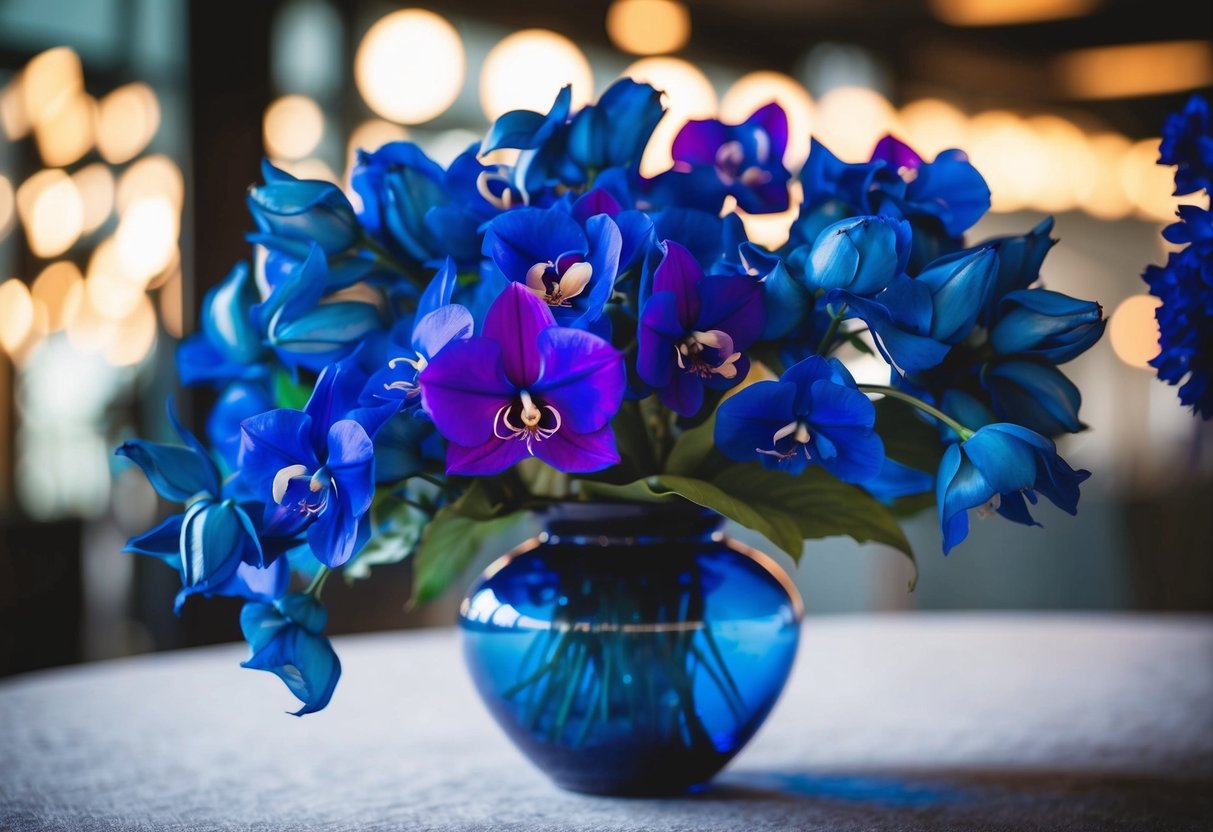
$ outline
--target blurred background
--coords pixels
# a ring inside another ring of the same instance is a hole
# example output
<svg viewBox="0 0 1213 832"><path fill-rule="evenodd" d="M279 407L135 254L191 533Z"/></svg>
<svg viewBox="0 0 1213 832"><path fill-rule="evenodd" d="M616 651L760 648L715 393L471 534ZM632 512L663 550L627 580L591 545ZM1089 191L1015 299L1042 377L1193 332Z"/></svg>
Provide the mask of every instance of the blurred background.
<svg viewBox="0 0 1213 832"><path fill-rule="evenodd" d="M669 111L645 157L642 173L664 170L673 133L689 118L741 119L772 99L786 107L793 132L786 163L795 172L815 135L846 161L865 161L878 137L892 131L927 157L954 145L967 150L993 190L993 209L971 238L1026 231L1051 212L1061 241L1044 264L1050 287L1101 302L1111 319L1107 338L1066 370L1083 391L1087 431L1065 441L1069 462L1092 470L1077 519L1042 506L1043 530L978 521L968 542L944 559L933 514L908 522L923 574L917 592L906 594L907 565L892 551L833 539L810 545L796 573L810 612L960 608L1213 611L1213 437L1144 366L1157 350L1152 304L1138 275L1167 254L1159 231L1175 214L1170 170L1154 165L1161 123L1192 91L1213 86L1213 48L1187 0L619 0L437 1L418 9L370 0L0 0L0 675L45 666L239 638L237 601L190 601L179 618L170 611L178 576L162 564L119 552L127 536L147 529L167 512L136 469L111 454L131 434L169 441L162 403L170 393L198 427L209 403L197 392L175 390L173 348L193 328L202 295L248 252L243 197L264 155L296 175L346 184L353 151L408 137L443 164L482 135L490 118L519 107L546 111L560 85L572 83L574 103L586 103L625 73L667 91ZM349 632L453 621L454 598L408 614L409 568L378 568L375 581L328 589L332 632ZM778 246L795 214L745 218L752 239Z"/></svg>

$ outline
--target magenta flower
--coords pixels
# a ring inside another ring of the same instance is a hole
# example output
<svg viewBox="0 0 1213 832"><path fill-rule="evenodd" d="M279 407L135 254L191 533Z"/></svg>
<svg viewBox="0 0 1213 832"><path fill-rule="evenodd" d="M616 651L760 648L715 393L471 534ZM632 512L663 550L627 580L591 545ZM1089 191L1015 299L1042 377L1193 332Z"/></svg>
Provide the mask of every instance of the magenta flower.
<svg viewBox="0 0 1213 832"><path fill-rule="evenodd" d="M528 456L535 456L562 471L576 473L600 470L620 461L610 421L621 405L627 378L622 355L603 339L581 330L557 326L549 307L519 283L510 283L488 310L481 335L449 343L432 359L419 376L423 407L447 442L447 474L486 475L502 471Z"/></svg>

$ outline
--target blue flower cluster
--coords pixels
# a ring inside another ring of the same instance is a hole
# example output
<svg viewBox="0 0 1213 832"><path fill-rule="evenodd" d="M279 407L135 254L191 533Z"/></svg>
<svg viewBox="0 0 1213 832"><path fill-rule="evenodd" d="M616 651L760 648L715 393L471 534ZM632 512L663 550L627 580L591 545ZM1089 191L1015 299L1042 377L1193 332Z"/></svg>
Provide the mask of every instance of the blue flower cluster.
<svg viewBox="0 0 1213 832"><path fill-rule="evenodd" d="M705 424L716 441L695 464L745 464L783 489L814 467L866 505L936 490L945 552L965 538L968 509L987 506L1014 522L1034 524L1028 507L1042 495L1073 514L1085 472L1072 470L1056 453L1053 437L1080 430L1078 390L1058 368L1092 346L1105 328L1100 307L1039 286L1040 264L1053 244L1049 218L1027 234L966 245L964 235L990 207L986 182L958 149L927 160L889 136L865 163L844 163L816 141L799 178L805 198L786 244L772 251L747 239L742 214L774 213L790 206L787 116L772 103L737 125L707 120L686 123L673 142L671 169L648 179L638 163L664 110L654 88L624 78L576 113L563 89L548 112L511 111L445 169L407 141L358 154L350 198L332 183L298 180L266 163L263 184L250 189L252 261L240 264L205 297L201 330L182 344L177 358L183 383L213 387L217 397L203 443L181 427L179 446L130 440L118 452L143 468L157 492L184 510L128 545L180 570L179 607L191 594L246 598L242 626L253 653L246 666L276 672L311 713L327 704L340 672L318 600L331 570L363 575L368 565L406 557L419 537L454 516L483 521L553 497L531 465L581 480L578 487L643 485L671 470L671 444ZM937 435L943 462L911 465L887 455L885 437L898 418ZM889 363L889 385L858 385L837 354L842 345L870 345ZM872 398L900 399L914 410L884 411Z"/></svg>
<svg viewBox="0 0 1213 832"><path fill-rule="evenodd" d="M1213 419L1213 212L1195 205L1182 205L1179 210L1179 221L1165 228L1162 235L1170 242L1185 247L1170 254L1165 266L1148 265L1143 276L1151 294L1160 299L1162 305L1155 311L1160 331L1160 353L1150 362L1160 379L1172 385L1180 385L1179 400L1205 419ZM1192 96L1183 110L1170 116L1164 127L1159 164L1175 166L1175 195L1183 195L1203 191L1207 199L1213 191L1213 129L1208 102L1199 96Z"/></svg>

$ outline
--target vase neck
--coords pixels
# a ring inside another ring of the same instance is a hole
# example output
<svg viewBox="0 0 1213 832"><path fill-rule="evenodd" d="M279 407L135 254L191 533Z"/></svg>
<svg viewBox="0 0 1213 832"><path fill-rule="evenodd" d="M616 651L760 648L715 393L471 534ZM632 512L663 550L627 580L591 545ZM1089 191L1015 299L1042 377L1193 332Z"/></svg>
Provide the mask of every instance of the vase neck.
<svg viewBox="0 0 1213 832"><path fill-rule="evenodd" d="M550 541L568 545L602 545L669 542L691 542L711 539L720 531L724 521L719 514L690 503L672 501L668 503L590 502L564 503L553 507L539 517Z"/></svg>

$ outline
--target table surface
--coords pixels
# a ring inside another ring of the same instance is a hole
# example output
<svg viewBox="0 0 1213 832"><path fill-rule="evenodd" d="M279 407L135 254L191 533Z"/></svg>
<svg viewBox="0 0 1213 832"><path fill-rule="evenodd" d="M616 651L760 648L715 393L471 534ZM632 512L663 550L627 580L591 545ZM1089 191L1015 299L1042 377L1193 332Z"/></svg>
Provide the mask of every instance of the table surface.
<svg viewBox="0 0 1213 832"><path fill-rule="evenodd" d="M346 671L328 711L298 720L281 712L295 702L274 676L238 668L246 648L236 645L160 654L28 675L0 683L0 829L38 830L695 830L1128 830L1213 829L1213 619L1201 617L947 614L809 618L792 680L766 726L705 794L675 799L611 799L560 792L518 754L485 712L464 672L457 632L438 630L335 639Z"/></svg>

